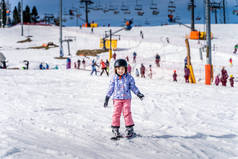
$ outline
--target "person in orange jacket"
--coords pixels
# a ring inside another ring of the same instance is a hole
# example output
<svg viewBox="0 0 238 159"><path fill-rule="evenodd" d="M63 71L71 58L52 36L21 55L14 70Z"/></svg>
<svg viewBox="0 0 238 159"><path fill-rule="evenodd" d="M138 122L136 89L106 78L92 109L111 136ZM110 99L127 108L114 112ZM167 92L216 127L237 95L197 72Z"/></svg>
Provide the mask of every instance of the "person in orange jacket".
<svg viewBox="0 0 238 159"><path fill-rule="evenodd" d="M101 77L104 72L104 69L107 75L108 77L109 75L109 73L107 71L107 66L103 60L102 59L100 63L102 71L100 75Z"/></svg>

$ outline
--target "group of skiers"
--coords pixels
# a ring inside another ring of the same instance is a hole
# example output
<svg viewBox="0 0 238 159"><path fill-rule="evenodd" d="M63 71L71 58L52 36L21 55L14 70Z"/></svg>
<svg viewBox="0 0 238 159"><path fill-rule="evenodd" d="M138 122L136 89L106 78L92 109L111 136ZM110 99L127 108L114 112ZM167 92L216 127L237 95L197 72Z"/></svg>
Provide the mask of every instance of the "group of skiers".
<svg viewBox="0 0 238 159"><path fill-rule="evenodd" d="M221 78L219 73L218 75L217 75L215 79L215 85L218 86L220 82L223 85L221 86L226 86L227 84L228 78L229 80L231 88L232 87L234 87L234 78L232 74L230 75L230 79L227 72L227 71L223 65L221 72ZM189 83L190 70L185 66L184 70L184 74L185 82L188 83ZM177 82L177 76L178 76L176 72L176 70L174 70L172 77L173 75L173 81Z"/></svg>
<svg viewBox="0 0 238 159"><path fill-rule="evenodd" d="M46 63L41 62L39 66L39 69L42 70L48 70L49 69L49 65L50 64Z"/></svg>
<svg viewBox="0 0 238 159"><path fill-rule="evenodd" d="M99 67L101 67L101 71L102 70L100 74L101 77L105 70L107 76L109 76L109 62L107 59L104 63L103 59L101 59L100 64L100 66L98 65L97 64L95 60L92 60L91 68L92 67L91 75L93 75L94 72L96 76L97 74L97 69L95 68Z"/></svg>
<svg viewBox="0 0 238 159"><path fill-rule="evenodd" d="M152 71L152 65L150 64L147 70L145 66L143 63L141 63L140 68L135 68L135 76L137 77L146 78L146 76L147 74L149 78L152 79L153 72ZM223 86L226 86L227 81L229 76L228 76L227 72L223 66L221 73L223 75L220 77L219 78L220 74L218 74L215 80L215 84L217 85L221 82ZM103 60L101 60L100 65L101 70L100 77L105 71L108 77L109 75L109 62L107 59L105 63ZM187 66L187 58L185 58L184 63L185 63L184 70L184 75L185 83L189 83L190 71L188 67ZM132 68L130 64L129 63L129 57L127 56L126 55L125 59L127 63L127 73L131 74ZM92 69L91 76L94 72L97 76L97 72L96 67L100 67L96 64L95 60L93 60L92 65ZM158 67L160 67L160 56L161 55L157 54L155 56L155 65ZM178 76L176 70L174 70L172 75L173 79L173 81L177 82L177 78ZM231 87L234 87L234 78L231 74L229 79ZM136 63L137 52L133 52L133 63ZM115 51L112 57L113 58L115 62L116 60L116 55ZM231 64L232 64L232 60L229 60Z"/></svg>
<svg viewBox="0 0 238 159"><path fill-rule="evenodd" d="M190 70L189 69L186 65L184 68L184 75L185 83L189 83ZM178 77L176 70L174 70L173 73L172 78L173 76L173 81L177 82L177 75Z"/></svg>
<svg viewBox="0 0 238 159"><path fill-rule="evenodd" d="M229 77L230 84L231 87L234 87L234 79L233 75L230 75L230 79L227 72L228 71L224 68L226 67L222 67L221 74L221 78L219 73L218 75L217 75L215 79L215 85L217 85L218 86L221 81L222 86L226 86L227 85L227 81Z"/></svg>
<svg viewBox="0 0 238 159"><path fill-rule="evenodd" d="M81 64L81 60L79 59L75 62L74 63L74 68L76 69L80 69ZM83 68L85 71L86 67L86 62L84 58L82 61Z"/></svg>

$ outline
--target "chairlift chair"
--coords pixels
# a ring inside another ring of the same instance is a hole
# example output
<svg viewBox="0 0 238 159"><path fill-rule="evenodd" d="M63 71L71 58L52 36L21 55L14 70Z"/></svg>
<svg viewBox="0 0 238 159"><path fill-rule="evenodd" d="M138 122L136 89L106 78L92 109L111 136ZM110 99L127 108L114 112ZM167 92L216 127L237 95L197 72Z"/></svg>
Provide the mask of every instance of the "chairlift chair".
<svg viewBox="0 0 238 159"><path fill-rule="evenodd" d="M168 9L168 12L171 13L175 12L175 10L173 9Z"/></svg>
<svg viewBox="0 0 238 159"><path fill-rule="evenodd" d="M114 13L115 15L119 13L119 11L118 10L114 10Z"/></svg>
<svg viewBox="0 0 238 159"><path fill-rule="evenodd" d="M159 11L157 10L153 10L152 13L154 15L158 15L159 13Z"/></svg>
<svg viewBox="0 0 238 159"><path fill-rule="evenodd" d="M233 11L232 10L233 15L237 15L238 17L238 4L234 6Z"/></svg>
<svg viewBox="0 0 238 159"><path fill-rule="evenodd" d="M80 8L85 8L85 7L82 2L80 5Z"/></svg>
<svg viewBox="0 0 238 159"><path fill-rule="evenodd" d="M131 14L130 10L126 10L125 12L124 10L124 14Z"/></svg>
<svg viewBox="0 0 238 159"><path fill-rule="evenodd" d="M104 9L103 12L106 13L110 11L108 9Z"/></svg>
<svg viewBox="0 0 238 159"><path fill-rule="evenodd" d="M139 16L143 16L144 15L144 11L138 11L137 14Z"/></svg>
<svg viewBox="0 0 238 159"><path fill-rule="evenodd" d="M201 17L197 16L196 19L198 21L202 20L201 19Z"/></svg>
<svg viewBox="0 0 238 159"><path fill-rule="evenodd" d="M98 8L98 10L103 10L102 4L101 6L99 3Z"/></svg>
<svg viewBox="0 0 238 159"><path fill-rule="evenodd" d="M128 8L127 7L123 2L121 6L121 11L128 11Z"/></svg>
<svg viewBox="0 0 238 159"><path fill-rule="evenodd" d="M104 13L110 12L109 11L107 6L106 4L103 10Z"/></svg>
<svg viewBox="0 0 238 159"><path fill-rule="evenodd" d="M142 9L142 5L136 5L135 10L137 11L141 11Z"/></svg>
<svg viewBox="0 0 238 159"><path fill-rule="evenodd" d="M115 10L113 6L113 5L110 4L108 10L110 11L114 11Z"/></svg>
<svg viewBox="0 0 238 159"><path fill-rule="evenodd" d="M154 3L153 5L152 3L150 9L153 10L157 10L158 8L157 9L157 4Z"/></svg>
<svg viewBox="0 0 238 159"><path fill-rule="evenodd" d="M238 16L238 10L233 10L232 14L233 12L233 16L234 15Z"/></svg>

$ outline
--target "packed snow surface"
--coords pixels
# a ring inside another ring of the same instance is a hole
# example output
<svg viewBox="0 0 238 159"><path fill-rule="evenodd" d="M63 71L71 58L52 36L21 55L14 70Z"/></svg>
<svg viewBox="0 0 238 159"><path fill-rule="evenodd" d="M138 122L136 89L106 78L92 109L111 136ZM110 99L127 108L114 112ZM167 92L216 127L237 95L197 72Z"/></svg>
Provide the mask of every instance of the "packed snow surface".
<svg viewBox="0 0 238 159"><path fill-rule="evenodd" d="M132 52L137 51L137 63L130 63L134 69L139 68L141 63L145 64L146 68L152 63L153 78L149 79L147 75L145 79L135 77L136 85L145 96L144 100L140 101L134 94L132 98L132 114L135 124L135 131L139 136L130 140L124 139L117 141L111 141L111 121L113 109L113 103L111 98L107 109L103 107L105 97L113 70L108 78L105 74L101 76L91 76L89 71L74 69L66 70L66 60L60 60L53 58L59 56L59 48L41 49L26 49L29 47L40 46L44 43L51 42L59 45L59 28L54 26L24 26L26 36L31 35L32 42L26 43L16 43L27 38L20 36L20 26L0 30L0 52L4 53L8 61L8 70L0 70L0 158L5 159L111 159L144 159L148 158L169 159L238 159L238 106L237 99L238 93L236 81L233 89L228 82L227 87L204 84L204 71L206 60L206 52L202 53L204 59L200 58L199 49L205 45L205 41L190 41L192 63L197 83L193 84L184 83L184 59L186 55L185 35L190 33L188 29L177 25L172 26L149 27L140 27L134 28L130 31L124 31L120 33L121 39L118 43L117 56L123 58L128 56L132 62ZM212 41L212 59L214 67L214 75L218 74L224 65L229 75L233 74L237 82L238 70L238 55L232 53L238 38L237 25L212 25L212 30L214 37ZM81 57L75 55L76 51L82 49L99 49L99 40L109 28L96 28L93 33L88 29L82 28L67 27L63 29L63 36L75 36L76 40L70 43L72 64L78 60L85 58L87 65L87 70L91 69L90 63L92 59L99 61L108 57L108 53L101 54L97 57ZM161 57L161 68L155 67L154 58L157 52ZM50 70L39 70L38 67L41 62L50 64ZM30 70L22 70L24 60L30 60ZM172 82L172 76L173 70L177 70L178 82ZM124 121L122 116L120 132L124 133ZM68 54L66 42L64 44L64 55ZM145 38L141 39L139 34L142 29ZM204 25L198 25L197 29L204 30ZM231 57L233 61L233 66L228 62ZM59 66L59 70L52 69L57 65ZM120 29L112 27L113 31Z"/></svg>

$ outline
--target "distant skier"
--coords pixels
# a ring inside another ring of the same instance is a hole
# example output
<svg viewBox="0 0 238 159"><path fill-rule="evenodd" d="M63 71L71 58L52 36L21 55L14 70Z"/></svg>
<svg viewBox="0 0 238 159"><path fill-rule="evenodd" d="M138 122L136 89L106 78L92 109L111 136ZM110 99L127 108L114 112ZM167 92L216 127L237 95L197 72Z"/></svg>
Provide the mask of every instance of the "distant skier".
<svg viewBox="0 0 238 159"><path fill-rule="evenodd" d="M28 60L24 60L25 67L22 68L28 70L29 68L29 61Z"/></svg>
<svg viewBox="0 0 238 159"><path fill-rule="evenodd" d="M66 63L66 69L71 69L71 59L69 58L67 58Z"/></svg>
<svg viewBox="0 0 238 159"><path fill-rule="evenodd" d="M43 65L43 63L40 63L39 68L40 70L44 70L45 68Z"/></svg>
<svg viewBox="0 0 238 159"><path fill-rule="evenodd" d="M1 61L0 69L7 69L6 60L2 60L4 61Z"/></svg>
<svg viewBox="0 0 238 159"><path fill-rule="evenodd" d="M77 69L80 69L81 61L79 58L77 61Z"/></svg>
<svg viewBox="0 0 238 159"><path fill-rule="evenodd" d="M108 92L105 99L104 106L104 107L108 107L108 102L111 96L113 95L114 112L113 113L112 120L112 124L111 124L113 136L111 139L118 139L123 136L119 133L120 124L120 120L121 112L123 112L125 123L126 128L125 135L128 138L133 137L135 133L133 127L134 127L134 123L132 118L131 109L131 90L135 94L143 101L144 95L140 93L139 89L136 87L134 79L131 75L127 73L127 64L126 60L122 59L117 59L114 64L115 74L111 80Z"/></svg>
<svg viewBox="0 0 238 159"><path fill-rule="evenodd" d="M177 77L176 70L174 70L173 77L173 81L177 82Z"/></svg>
<svg viewBox="0 0 238 159"><path fill-rule="evenodd" d="M236 54L238 49L238 45L237 43L234 47L234 49L233 53Z"/></svg>
<svg viewBox="0 0 238 159"><path fill-rule="evenodd" d="M102 71L100 75L101 77L104 72L105 71L108 77L109 75L109 74L107 70L107 66L103 60L102 59L100 63Z"/></svg>
<svg viewBox="0 0 238 159"><path fill-rule="evenodd" d="M129 70L127 70L130 75L131 73L131 69L132 69L130 64L128 62L128 68L127 69Z"/></svg>
<svg viewBox="0 0 238 159"><path fill-rule="evenodd" d="M185 75L184 76L186 84L187 83L189 83L189 79L190 71L186 66L184 69Z"/></svg>
<svg viewBox="0 0 238 159"><path fill-rule="evenodd" d="M128 63L129 61L129 57L127 55L126 58L125 58Z"/></svg>
<svg viewBox="0 0 238 159"><path fill-rule="evenodd" d="M184 68L187 67L187 55L184 60Z"/></svg>
<svg viewBox="0 0 238 159"><path fill-rule="evenodd" d="M222 86L226 86L227 81L228 77L227 71L226 70L224 66L223 65L221 72L221 80Z"/></svg>
<svg viewBox="0 0 238 159"><path fill-rule="evenodd" d="M84 58L82 62L84 70L86 69L86 60L85 62Z"/></svg>
<svg viewBox="0 0 238 159"><path fill-rule="evenodd" d="M145 67L142 63L140 69L141 78L145 78Z"/></svg>
<svg viewBox="0 0 238 159"><path fill-rule="evenodd" d="M92 76L95 71L95 75L97 76L97 72L96 67L98 67L98 66L94 60L93 60L91 65L92 69L91 74Z"/></svg>
<svg viewBox="0 0 238 159"><path fill-rule="evenodd" d="M136 73L135 71L136 77L139 77L140 73L139 75L139 71L137 67L136 69Z"/></svg>
<svg viewBox="0 0 238 159"><path fill-rule="evenodd" d="M46 63L46 67L45 67L48 71L49 69L49 65L50 64Z"/></svg>
<svg viewBox="0 0 238 159"><path fill-rule="evenodd" d="M110 64L107 58L105 65L106 64L108 74L109 72L109 68Z"/></svg>
<svg viewBox="0 0 238 159"><path fill-rule="evenodd" d="M152 65L149 65L149 78L152 79Z"/></svg>
<svg viewBox="0 0 238 159"><path fill-rule="evenodd" d="M143 40L144 39L144 35L141 29L140 32L140 36Z"/></svg>
<svg viewBox="0 0 238 159"><path fill-rule="evenodd" d="M230 75L230 79L229 79L231 87L234 87L234 79L233 75Z"/></svg>
<svg viewBox="0 0 238 159"><path fill-rule="evenodd" d="M137 53L135 52L133 52L133 63L136 63L136 59Z"/></svg>
<svg viewBox="0 0 238 159"><path fill-rule="evenodd" d="M220 82L220 74L218 74L215 79L215 85L218 86Z"/></svg>
<svg viewBox="0 0 238 159"><path fill-rule="evenodd" d="M170 41L168 37L166 37L166 40L169 45Z"/></svg>
<svg viewBox="0 0 238 159"><path fill-rule="evenodd" d="M157 67L160 67L160 55L158 54L156 54L155 58L155 62Z"/></svg>
<svg viewBox="0 0 238 159"><path fill-rule="evenodd" d="M230 58L229 61L231 68L233 66L232 63L232 58Z"/></svg>
<svg viewBox="0 0 238 159"><path fill-rule="evenodd" d="M112 56L114 60L116 60L116 56L117 56L115 51Z"/></svg>

